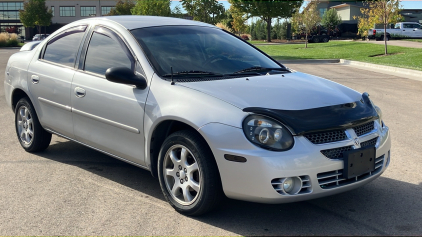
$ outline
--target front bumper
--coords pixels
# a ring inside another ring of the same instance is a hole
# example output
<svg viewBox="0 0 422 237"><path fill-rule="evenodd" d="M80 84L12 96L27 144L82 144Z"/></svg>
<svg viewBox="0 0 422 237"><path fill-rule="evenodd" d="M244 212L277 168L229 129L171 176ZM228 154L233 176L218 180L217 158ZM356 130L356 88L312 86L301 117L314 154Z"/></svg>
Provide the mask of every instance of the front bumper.
<svg viewBox="0 0 422 237"><path fill-rule="evenodd" d="M362 176L356 180L349 180L332 183L329 188L321 184L328 179L320 179L325 175L340 172L343 168L343 161L326 158L320 151L321 150L353 145L353 141L349 140L319 145L315 145L303 136L295 136L295 145L291 150L280 152L269 151L255 146L248 141L243 133L242 129L218 123L211 123L202 127L199 131L207 141L211 148L218 166L224 191L227 197L241 200L264 203L281 203L301 201L330 195L354 189L372 181L381 175L389 165L391 142L388 126L382 131L378 129L370 134L362 136L362 142L379 136L376 146L376 156L381 168ZM297 177L302 179L304 187L311 186L296 194L290 195L278 190L277 180L287 177ZM225 154L245 157L248 162L242 163L229 161L224 158Z"/></svg>

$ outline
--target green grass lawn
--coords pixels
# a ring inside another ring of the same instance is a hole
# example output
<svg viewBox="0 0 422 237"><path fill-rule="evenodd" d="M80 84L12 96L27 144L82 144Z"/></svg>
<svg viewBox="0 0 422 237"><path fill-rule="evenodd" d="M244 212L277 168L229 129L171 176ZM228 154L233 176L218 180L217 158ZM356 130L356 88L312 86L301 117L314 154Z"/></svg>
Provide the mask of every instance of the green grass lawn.
<svg viewBox="0 0 422 237"><path fill-rule="evenodd" d="M388 53L393 55L378 57L370 57L376 55L384 54L384 45L373 44L358 42L351 42L331 41L328 43L308 44L308 48L305 49L305 44L264 45L256 46L269 55L278 60L311 59L342 59L353 60L377 64L413 69L422 70L422 49L410 48L394 46L388 46Z"/></svg>

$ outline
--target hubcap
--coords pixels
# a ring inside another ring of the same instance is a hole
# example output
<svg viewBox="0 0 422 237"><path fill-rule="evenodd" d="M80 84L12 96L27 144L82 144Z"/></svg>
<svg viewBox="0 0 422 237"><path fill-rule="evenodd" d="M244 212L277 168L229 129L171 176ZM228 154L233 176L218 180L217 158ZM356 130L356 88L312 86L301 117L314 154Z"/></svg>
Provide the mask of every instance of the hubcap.
<svg viewBox="0 0 422 237"><path fill-rule="evenodd" d="M201 173L197 163L196 159L190 151L185 146L179 145L173 145L167 152L164 159L163 167L163 171L164 181L167 189L175 201L183 205L188 205L192 203L196 200L199 195L201 189L200 185L200 181Z"/></svg>
<svg viewBox="0 0 422 237"><path fill-rule="evenodd" d="M17 122L17 124L18 132L20 140L25 144L23 145L29 146L32 142L34 135L34 130L32 116L29 110L26 106L21 106L18 111Z"/></svg>

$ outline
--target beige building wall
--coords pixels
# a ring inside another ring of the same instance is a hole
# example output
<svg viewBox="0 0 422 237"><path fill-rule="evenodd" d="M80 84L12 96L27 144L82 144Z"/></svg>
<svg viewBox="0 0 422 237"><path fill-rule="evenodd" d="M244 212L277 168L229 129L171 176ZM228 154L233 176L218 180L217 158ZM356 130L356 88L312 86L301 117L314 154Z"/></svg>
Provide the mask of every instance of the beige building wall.
<svg viewBox="0 0 422 237"><path fill-rule="evenodd" d="M338 13L339 16L341 17L342 21L349 21L350 19L350 6L346 6L341 8L336 9Z"/></svg>
<svg viewBox="0 0 422 237"><path fill-rule="evenodd" d="M102 16L101 11L102 7L113 7L116 5L116 1L112 0L110 1L98 0L94 1L90 0L79 0L75 1L63 0L46 0L46 4L49 8L54 7L54 15L52 19L53 24L59 23L57 24L66 24L78 20L90 17L90 16L81 16L81 7L95 7L95 16L101 16ZM60 16L60 7L75 7L75 16Z"/></svg>

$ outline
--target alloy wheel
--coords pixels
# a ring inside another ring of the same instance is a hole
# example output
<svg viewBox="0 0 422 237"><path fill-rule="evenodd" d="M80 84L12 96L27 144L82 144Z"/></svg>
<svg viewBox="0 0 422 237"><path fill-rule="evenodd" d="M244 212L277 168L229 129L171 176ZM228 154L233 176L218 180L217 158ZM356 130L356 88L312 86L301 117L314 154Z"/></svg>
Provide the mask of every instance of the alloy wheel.
<svg viewBox="0 0 422 237"><path fill-rule="evenodd" d="M169 148L164 158L163 169L163 174L166 187L173 199L182 205L190 205L196 200L200 193L201 189L200 180L201 176L201 172L195 157L189 149L182 145L175 145Z"/></svg>
<svg viewBox="0 0 422 237"><path fill-rule="evenodd" d="M30 111L26 106L21 106L18 111L17 122L18 134L20 139L23 143L25 146L29 146L32 142L34 137L34 126L31 112Z"/></svg>

